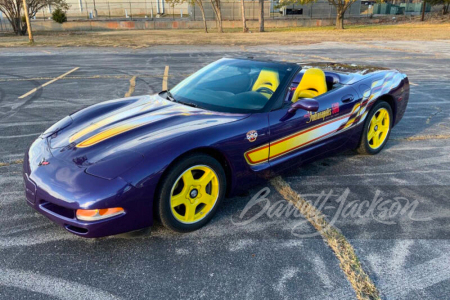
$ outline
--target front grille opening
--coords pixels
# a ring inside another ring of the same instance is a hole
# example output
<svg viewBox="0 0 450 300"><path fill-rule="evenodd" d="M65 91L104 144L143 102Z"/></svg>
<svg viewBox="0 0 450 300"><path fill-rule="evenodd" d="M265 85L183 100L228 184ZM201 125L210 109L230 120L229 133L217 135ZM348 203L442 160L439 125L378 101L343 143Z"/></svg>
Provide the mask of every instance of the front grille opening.
<svg viewBox="0 0 450 300"><path fill-rule="evenodd" d="M65 228L69 231L75 233L81 234L85 234L88 233L88 229L83 228L74 226L72 225L66 225Z"/></svg>
<svg viewBox="0 0 450 300"><path fill-rule="evenodd" d="M47 201L43 200L42 200L40 206L41 204L41 207L56 214L60 215L67 218L73 219L75 216L74 210L63 207Z"/></svg>

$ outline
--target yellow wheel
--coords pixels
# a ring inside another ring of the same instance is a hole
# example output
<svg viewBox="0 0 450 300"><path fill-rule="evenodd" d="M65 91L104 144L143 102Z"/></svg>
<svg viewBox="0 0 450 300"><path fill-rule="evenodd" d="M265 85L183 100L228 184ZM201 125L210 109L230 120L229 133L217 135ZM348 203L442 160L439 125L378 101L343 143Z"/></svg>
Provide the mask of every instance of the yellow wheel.
<svg viewBox="0 0 450 300"><path fill-rule="evenodd" d="M386 108L380 108L373 115L371 119L367 136L367 140L369 145L372 149L377 149L383 144L387 137L390 129L390 115Z"/></svg>
<svg viewBox="0 0 450 300"><path fill-rule="evenodd" d="M198 229L206 224L212 218L225 195L226 187L226 178L224 170L221 164L214 158L208 155L199 153L194 153L179 160L167 170L161 180L156 197L156 212L164 226L174 231L183 232L188 232Z"/></svg>
<svg viewBox="0 0 450 300"><path fill-rule="evenodd" d="M215 205L219 195L219 183L217 175L212 168L205 165L196 165L186 170L183 174L179 176L172 188L170 202L173 216L180 222L188 224L198 222L208 215Z"/></svg>
<svg viewBox="0 0 450 300"><path fill-rule="evenodd" d="M392 115L392 111L391 107L387 102L383 101L378 101L374 106L369 113L365 122L364 128L359 145L357 151L361 154L368 154L372 155L376 154L381 151L384 146L388 140L393 121Z"/></svg>

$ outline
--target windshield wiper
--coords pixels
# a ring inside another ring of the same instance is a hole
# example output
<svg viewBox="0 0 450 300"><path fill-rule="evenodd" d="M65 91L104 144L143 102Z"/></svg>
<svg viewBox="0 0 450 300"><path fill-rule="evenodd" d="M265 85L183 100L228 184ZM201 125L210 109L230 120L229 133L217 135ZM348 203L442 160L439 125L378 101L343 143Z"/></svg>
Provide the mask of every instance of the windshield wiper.
<svg viewBox="0 0 450 300"><path fill-rule="evenodd" d="M193 107L199 107L195 104L190 102L183 102L175 99L171 93L170 91L163 91L166 92L167 97L165 98L173 102L179 103L185 105Z"/></svg>
<svg viewBox="0 0 450 300"><path fill-rule="evenodd" d="M199 107L195 104L190 102L187 102L177 101L178 103L183 104L187 106L195 107Z"/></svg>
<svg viewBox="0 0 450 300"><path fill-rule="evenodd" d="M173 96L170 91L165 91L167 96L166 98L171 101L173 102L177 102Z"/></svg>

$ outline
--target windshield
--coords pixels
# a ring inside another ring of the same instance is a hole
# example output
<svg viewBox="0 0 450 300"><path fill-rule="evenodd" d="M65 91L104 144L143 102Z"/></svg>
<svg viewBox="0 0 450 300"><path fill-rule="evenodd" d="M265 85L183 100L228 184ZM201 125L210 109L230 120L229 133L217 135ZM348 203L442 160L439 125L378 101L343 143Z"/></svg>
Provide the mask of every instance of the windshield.
<svg viewBox="0 0 450 300"><path fill-rule="evenodd" d="M281 63L264 62L242 59L222 59L203 68L185 79L172 89L170 90L171 94L176 101L210 110L235 113L247 112L256 112L262 110L277 93L279 89L289 77L294 68L292 65Z"/></svg>

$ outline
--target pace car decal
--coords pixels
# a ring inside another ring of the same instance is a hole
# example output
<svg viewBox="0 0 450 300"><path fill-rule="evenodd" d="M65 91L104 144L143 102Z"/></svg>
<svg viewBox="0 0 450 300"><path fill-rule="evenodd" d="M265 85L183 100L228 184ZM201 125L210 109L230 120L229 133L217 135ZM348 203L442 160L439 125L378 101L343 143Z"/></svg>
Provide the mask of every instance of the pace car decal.
<svg viewBox="0 0 450 300"><path fill-rule="evenodd" d="M358 115L355 119L355 124L359 124L363 122L369 111L374 102L382 95L389 93L393 89L399 86L403 77L402 73L394 72L389 72L384 78L379 80L372 83L371 88L365 91L363 95L363 98L361 102L361 107L360 111Z"/></svg>
<svg viewBox="0 0 450 300"><path fill-rule="evenodd" d="M81 130L70 137L69 144L80 138L87 135L96 130L100 128L105 126L110 125L120 120L132 117L132 116L137 115L148 110L152 109L155 105L145 104L141 104L131 107L127 107L126 110L120 110L112 115ZM159 102L154 104L160 104Z"/></svg>
<svg viewBox="0 0 450 300"><path fill-rule="evenodd" d="M247 162L252 165L262 163L270 159L274 159L315 142L330 136L338 130L342 123L346 124L351 114L347 114L311 127L285 137L275 141L247 151L244 155Z"/></svg>
<svg viewBox="0 0 450 300"><path fill-rule="evenodd" d="M248 140L248 141L252 142L256 141L256 140L258 136L258 134L256 130L252 130L248 132L246 136Z"/></svg>
<svg viewBox="0 0 450 300"><path fill-rule="evenodd" d="M192 108L176 106L173 110L170 108L171 104L163 104L162 101L154 100L149 103L135 105L131 107L127 107L126 110L120 110L107 117L80 130L69 138L69 143L79 141L76 146L79 148L89 147L113 137L140 127L150 124L166 117L171 114L188 116L193 113ZM207 115L212 113L205 111L199 111L195 114ZM159 109L164 106L167 109Z"/></svg>
<svg viewBox="0 0 450 300"><path fill-rule="evenodd" d="M309 112L309 120L305 123L309 123L313 121L321 120L325 120L326 117L332 115L332 111L331 108L329 108L323 111L317 112Z"/></svg>
<svg viewBox="0 0 450 300"><path fill-rule="evenodd" d="M142 122L139 120L136 122L131 122L127 124L123 124L103 131L91 137L84 140L78 144L77 145L78 148L82 148L91 146L105 140L136 128L146 125L155 121L156 120L151 120L146 122Z"/></svg>
<svg viewBox="0 0 450 300"><path fill-rule="evenodd" d="M402 79L402 74L395 72L390 72L384 78L372 83L371 88L364 93L361 103L355 104L350 113L324 122L309 128L303 130L283 138L248 151L244 155L247 162L251 165L267 162L270 159L274 159L313 143L340 133L353 127L363 122L370 108L378 97L389 92L400 84ZM329 115L339 112L339 106L334 105L330 111L326 110L315 114L309 114L309 123L316 120L323 120Z"/></svg>
<svg viewBox="0 0 450 300"><path fill-rule="evenodd" d="M356 124L355 121L359 114L360 110L360 103L356 103L358 104L355 104L350 114L350 116L347 122L341 125L337 131L341 131L341 130L349 128L352 124Z"/></svg>

